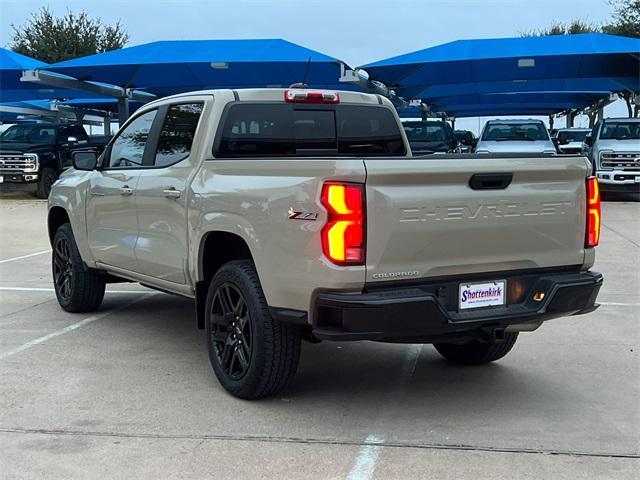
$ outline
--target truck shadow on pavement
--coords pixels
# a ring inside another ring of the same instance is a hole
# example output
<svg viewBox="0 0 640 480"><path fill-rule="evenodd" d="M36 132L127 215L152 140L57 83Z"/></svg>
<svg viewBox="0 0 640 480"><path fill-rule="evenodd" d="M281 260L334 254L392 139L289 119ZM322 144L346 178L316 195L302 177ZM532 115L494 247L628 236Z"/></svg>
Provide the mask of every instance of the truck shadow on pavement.
<svg viewBox="0 0 640 480"><path fill-rule="evenodd" d="M519 358L518 344L508 356L496 363L477 367L458 366L443 360L431 345L417 346L368 342L326 342L311 344L304 342L298 373L289 388L278 397L258 401L274 410L294 408L293 403L300 407L307 403L348 404L352 408L382 407L399 411L419 411L431 417L450 414L455 411L457 415L477 417L487 412L516 415L524 409L537 408L542 404L554 409L554 414L561 415L563 410L579 400L570 387L543 375L538 364L532 366L531 357ZM162 353L180 364L191 365L189 382L201 382L202 389L213 389L217 395L226 394L218 383L209 365L204 334L196 328L193 304L188 300L164 294L160 294L114 314L102 325L113 335L112 344L121 341L152 356ZM103 310L110 309L115 305L107 295Z"/></svg>

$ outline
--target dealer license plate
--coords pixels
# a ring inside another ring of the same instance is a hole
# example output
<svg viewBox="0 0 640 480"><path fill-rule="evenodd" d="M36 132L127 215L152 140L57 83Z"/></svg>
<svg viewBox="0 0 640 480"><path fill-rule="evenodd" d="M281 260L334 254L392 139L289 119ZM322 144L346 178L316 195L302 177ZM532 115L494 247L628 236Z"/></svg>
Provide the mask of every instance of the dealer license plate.
<svg viewBox="0 0 640 480"><path fill-rule="evenodd" d="M505 300L506 280L492 281L494 282L476 283L460 284L459 293L459 306L460 310L466 309L505 305Z"/></svg>
<svg viewBox="0 0 640 480"><path fill-rule="evenodd" d="M4 177L2 176L0 176L0 184L4 182Z"/></svg>
<svg viewBox="0 0 640 480"><path fill-rule="evenodd" d="M635 176L635 183L640 183L640 176Z"/></svg>

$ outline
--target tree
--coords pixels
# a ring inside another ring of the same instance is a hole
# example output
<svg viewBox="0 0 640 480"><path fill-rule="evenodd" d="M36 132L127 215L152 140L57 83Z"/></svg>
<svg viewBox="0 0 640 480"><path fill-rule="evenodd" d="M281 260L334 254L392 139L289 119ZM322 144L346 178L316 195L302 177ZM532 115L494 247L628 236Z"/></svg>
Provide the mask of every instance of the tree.
<svg viewBox="0 0 640 480"><path fill-rule="evenodd" d="M577 19L568 24L558 22L545 29L528 31L521 34L524 37L589 33L600 32L609 34L640 38L640 0L608 0L608 3L614 8L613 19L612 23L596 24L586 23L584 20Z"/></svg>
<svg viewBox="0 0 640 480"><path fill-rule="evenodd" d="M603 33L640 38L640 0L609 0L609 2L614 8L614 22L612 23L603 25L602 29Z"/></svg>
<svg viewBox="0 0 640 480"><path fill-rule="evenodd" d="M53 63L92 54L104 52L121 48L127 43L129 36L119 21L112 25L104 25L99 18L91 19L85 11L76 14L70 11L61 17L56 17L48 7L42 7L23 25L19 26L11 25L14 32L10 48L16 52L49 63Z"/></svg>
<svg viewBox="0 0 640 480"><path fill-rule="evenodd" d="M525 37L538 36L561 35L585 33L592 33L601 31L597 25L587 23L579 19L577 19L568 24L559 22L552 24L549 28L540 30L534 30L522 33L521 36Z"/></svg>

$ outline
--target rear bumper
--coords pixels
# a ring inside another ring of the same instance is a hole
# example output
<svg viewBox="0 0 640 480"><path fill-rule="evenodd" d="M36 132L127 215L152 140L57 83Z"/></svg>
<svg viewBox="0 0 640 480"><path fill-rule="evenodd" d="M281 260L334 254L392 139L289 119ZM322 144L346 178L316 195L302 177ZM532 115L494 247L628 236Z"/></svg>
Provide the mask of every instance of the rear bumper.
<svg viewBox="0 0 640 480"><path fill-rule="evenodd" d="M460 312L457 308L459 280L432 282L399 287L375 287L362 294L322 293L316 298L313 333L317 338L329 340L371 340L408 343L425 343L494 338L510 326L520 324L530 324L535 329L537 323L563 316L589 313L598 307L595 301L603 280L602 274L594 272L572 273L547 273L493 276L492 279L507 278L507 306L489 307ZM537 302L533 300L534 292L544 292L544 300Z"/></svg>

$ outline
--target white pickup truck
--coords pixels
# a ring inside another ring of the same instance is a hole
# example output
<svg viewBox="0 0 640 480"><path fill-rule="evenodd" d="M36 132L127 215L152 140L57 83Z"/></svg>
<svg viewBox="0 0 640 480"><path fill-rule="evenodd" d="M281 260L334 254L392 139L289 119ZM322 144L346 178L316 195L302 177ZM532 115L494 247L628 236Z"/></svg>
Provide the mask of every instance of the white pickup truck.
<svg viewBox="0 0 640 480"><path fill-rule="evenodd" d="M413 156L395 109L385 97L360 93L293 89L205 90L166 98L143 106L123 126L100 156L89 152L76 153L73 166L54 186L49 199L48 229L53 248L52 273L58 302L68 312L85 312L99 308L108 282L130 281L194 299L198 327L205 329L211 365L221 384L236 397L255 398L276 394L291 381L298 365L301 340L369 340L410 343L432 343L445 358L467 365L496 361L511 349L520 331L534 330L548 319L593 311L603 276L591 271L601 223L598 185L584 157L519 154Z"/></svg>

